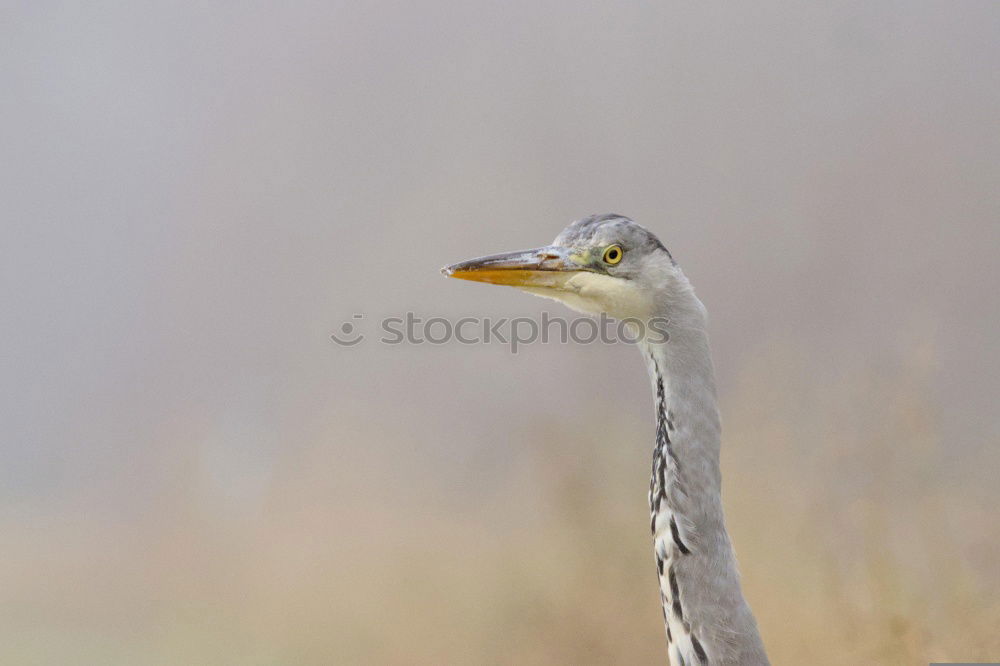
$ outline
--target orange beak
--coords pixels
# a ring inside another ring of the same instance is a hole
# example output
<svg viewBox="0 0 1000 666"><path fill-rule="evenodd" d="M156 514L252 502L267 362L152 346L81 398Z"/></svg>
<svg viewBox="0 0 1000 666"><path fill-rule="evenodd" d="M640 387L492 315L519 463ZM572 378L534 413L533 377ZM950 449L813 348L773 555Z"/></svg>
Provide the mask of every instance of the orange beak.
<svg viewBox="0 0 1000 666"><path fill-rule="evenodd" d="M487 256L473 259L442 268L442 273L448 277L508 286L561 288L574 273L588 269L576 262L565 248L554 246Z"/></svg>

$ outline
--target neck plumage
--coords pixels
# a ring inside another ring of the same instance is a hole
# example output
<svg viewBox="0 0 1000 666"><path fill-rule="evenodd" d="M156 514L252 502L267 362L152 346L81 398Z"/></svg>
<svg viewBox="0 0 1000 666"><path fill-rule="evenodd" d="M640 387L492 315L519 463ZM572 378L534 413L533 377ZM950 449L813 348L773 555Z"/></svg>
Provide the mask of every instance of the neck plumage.
<svg viewBox="0 0 1000 666"><path fill-rule="evenodd" d="M649 496L655 554L671 665L722 664L758 665L768 663L754 618L742 594L735 558L723 518L719 457L721 434L712 363L707 339L703 307L687 286L678 303L667 304L669 341L642 342L654 390L657 428Z"/></svg>

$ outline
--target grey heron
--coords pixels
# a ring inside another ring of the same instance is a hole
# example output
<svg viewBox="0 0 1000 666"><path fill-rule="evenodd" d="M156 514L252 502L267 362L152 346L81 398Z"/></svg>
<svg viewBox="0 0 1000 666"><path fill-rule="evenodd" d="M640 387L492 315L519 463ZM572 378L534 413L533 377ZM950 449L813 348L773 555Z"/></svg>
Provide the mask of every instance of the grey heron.
<svg viewBox="0 0 1000 666"><path fill-rule="evenodd" d="M668 339L643 337L638 342L646 360L653 388L656 423L649 500L656 567L670 663L676 666L699 664L769 664L756 622L742 592L734 552L725 526L721 498L720 452L721 432L714 375L706 327L706 310L670 253L654 234L624 216L608 214L587 217L569 224L549 246L471 259L442 269L450 277L516 287L533 294L557 300L578 311L640 321L667 320Z"/></svg>

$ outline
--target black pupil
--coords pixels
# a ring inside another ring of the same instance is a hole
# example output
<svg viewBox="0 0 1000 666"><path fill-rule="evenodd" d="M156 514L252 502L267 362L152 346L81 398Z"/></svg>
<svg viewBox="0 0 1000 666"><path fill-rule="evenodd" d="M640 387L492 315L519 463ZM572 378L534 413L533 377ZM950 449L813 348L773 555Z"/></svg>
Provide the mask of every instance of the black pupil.
<svg viewBox="0 0 1000 666"><path fill-rule="evenodd" d="M617 259L618 255L618 251L617 249L613 249L611 250L610 250L608 255L609 259L613 261Z"/></svg>

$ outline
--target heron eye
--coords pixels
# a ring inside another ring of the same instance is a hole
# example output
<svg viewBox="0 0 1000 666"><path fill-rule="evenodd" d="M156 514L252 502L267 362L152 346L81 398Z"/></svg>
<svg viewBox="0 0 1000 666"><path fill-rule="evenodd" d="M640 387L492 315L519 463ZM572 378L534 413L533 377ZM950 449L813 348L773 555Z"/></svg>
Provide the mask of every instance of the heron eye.
<svg viewBox="0 0 1000 666"><path fill-rule="evenodd" d="M623 251L621 247L617 245L611 245L605 251L603 257L603 261L608 264L613 265L617 264L623 259Z"/></svg>

